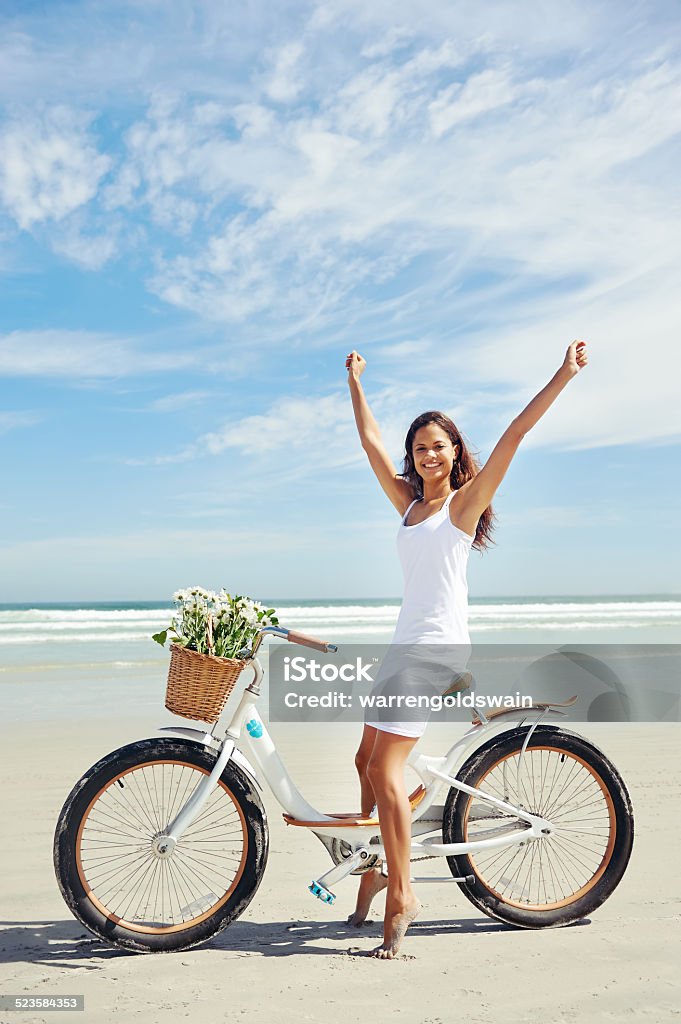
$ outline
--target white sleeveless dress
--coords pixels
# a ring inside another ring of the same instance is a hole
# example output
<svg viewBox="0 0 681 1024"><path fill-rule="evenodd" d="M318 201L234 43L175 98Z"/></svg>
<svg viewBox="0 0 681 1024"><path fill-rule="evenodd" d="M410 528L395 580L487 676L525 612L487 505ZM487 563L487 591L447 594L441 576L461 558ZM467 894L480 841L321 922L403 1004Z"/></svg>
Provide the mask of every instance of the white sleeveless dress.
<svg viewBox="0 0 681 1024"><path fill-rule="evenodd" d="M394 677L396 668L410 686L408 676L424 679L423 664L434 666L429 678L430 685L438 678L449 680L465 669L471 651L468 627L468 590L466 574L469 554L475 537L463 532L450 521L449 506L455 491L452 491L439 511L425 520L410 526L405 525L409 514L418 499L411 503L400 523L397 535L397 546L404 577L403 600L390 646L376 676L371 692L385 691L386 680ZM366 708L365 723L379 730L416 738L423 735L429 715L423 708L408 717L389 719L387 709L378 716L375 709ZM416 651L416 645L423 645L417 660L409 654ZM448 645L440 656L436 645ZM393 692L406 692L401 683Z"/></svg>

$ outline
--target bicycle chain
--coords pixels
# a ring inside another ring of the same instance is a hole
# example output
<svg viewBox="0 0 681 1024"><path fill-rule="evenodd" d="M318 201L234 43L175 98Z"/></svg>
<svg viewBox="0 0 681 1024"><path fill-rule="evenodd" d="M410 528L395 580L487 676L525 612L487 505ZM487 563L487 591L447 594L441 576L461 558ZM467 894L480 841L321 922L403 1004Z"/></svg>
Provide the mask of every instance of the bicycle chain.
<svg viewBox="0 0 681 1024"><path fill-rule="evenodd" d="M435 859L440 855L434 854L428 855L427 853L419 856L414 856L409 859L411 863L428 859ZM425 818L423 819L419 819L419 823L423 822L429 824L442 825L442 819L429 819Z"/></svg>
<svg viewBox="0 0 681 1024"><path fill-rule="evenodd" d="M350 847L342 840L340 840L336 850L332 856L334 863L338 864L350 855ZM382 863L382 859L376 858L374 861L373 856L367 865L352 872L353 875L362 874L374 867L379 867ZM410 863L431 859L435 859L440 855L436 854L424 854L410 857ZM441 818L436 819L419 819L419 821L436 826L441 825ZM347 855L343 856L340 849L343 844L347 847Z"/></svg>

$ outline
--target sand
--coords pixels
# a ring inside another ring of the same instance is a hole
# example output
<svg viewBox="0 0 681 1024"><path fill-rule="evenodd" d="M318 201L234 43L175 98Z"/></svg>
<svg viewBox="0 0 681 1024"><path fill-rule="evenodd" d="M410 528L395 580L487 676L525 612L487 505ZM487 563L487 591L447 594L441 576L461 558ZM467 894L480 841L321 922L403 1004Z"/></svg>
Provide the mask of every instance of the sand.
<svg viewBox="0 0 681 1024"><path fill-rule="evenodd" d="M2 1021L106 1021L116 1012L120 1021L168 1022L173 1020L270 1022L402 1020L415 1024L462 1022L673 1020L681 1016L679 973L681 816L678 725L577 726L603 747L618 767L630 790L636 817L636 838L630 867L615 893L590 919L568 928L536 932L510 929L478 913L455 884L419 886L424 911L407 936L400 959L385 962L348 952L354 947L366 952L381 941L382 894L377 898L372 925L357 932L342 923L353 908L356 877L338 884L336 904L327 907L308 893L307 884L331 865L320 843L306 831L285 826L280 809L267 789L264 796L271 831L269 863L261 887L244 915L205 946L172 955L137 955L106 946L86 932L63 903L51 866L54 824L64 799L83 771L103 754L127 742L150 735L171 716L164 712L134 719L39 722L0 728L2 759L1 813L3 822L0 993L85 995L85 1013L1 1012ZM293 778L313 804L328 810L355 810L358 790L352 760L360 726L274 726L270 728ZM419 749L442 753L444 726L431 725Z"/></svg>

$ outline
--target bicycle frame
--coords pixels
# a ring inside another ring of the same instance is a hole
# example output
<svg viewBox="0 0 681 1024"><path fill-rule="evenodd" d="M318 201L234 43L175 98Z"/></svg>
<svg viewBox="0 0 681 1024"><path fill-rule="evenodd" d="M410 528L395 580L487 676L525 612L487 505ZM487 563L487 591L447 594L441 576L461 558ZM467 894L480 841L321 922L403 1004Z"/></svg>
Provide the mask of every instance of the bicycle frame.
<svg viewBox="0 0 681 1024"><path fill-rule="evenodd" d="M509 722L492 723L481 714L481 725L471 726L444 756L429 756L412 752L407 762L417 774L425 789L425 794L412 812L412 853L431 857L478 852L525 843L530 839L540 839L552 831L551 822L526 810L457 781L456 773L470 754L489 738L508 729ZM217 785L224 768L232 757L259 783L258 772L265 778L274 796L286 814L303 822L316 835L329 851L334 840L344 840L350 847L354 854L328 874L328 881L336 881L353 870L366 856L371 842L370 853L384 859L385 852L377 825L333 828L333 823L342 820L323 813L308 803L293 782L256 707L264 671L257 657L251 656L254 677L243 693L222 740L211 732L179 726L164 726L161 730L182 734L214 747L218 752L217 761L209 776L200 782L186 803L166 829L162 844L163 851L173 848L185 830L195 819ZM477 797L494 807L508 812L528 824L527 828L486 839L462 843L444 843L416 837L441 830L442 807L438 807L439 817L426 817L438 793L444 784ZM548 714L561 714L545 707L533 717L523 749L540 720ZM236 746L243 741L256 769ZM514 724L522 724L528 717L528 709L517 709L522 719ZM321 831L314 831L316 823L326 823Z"/></svg>

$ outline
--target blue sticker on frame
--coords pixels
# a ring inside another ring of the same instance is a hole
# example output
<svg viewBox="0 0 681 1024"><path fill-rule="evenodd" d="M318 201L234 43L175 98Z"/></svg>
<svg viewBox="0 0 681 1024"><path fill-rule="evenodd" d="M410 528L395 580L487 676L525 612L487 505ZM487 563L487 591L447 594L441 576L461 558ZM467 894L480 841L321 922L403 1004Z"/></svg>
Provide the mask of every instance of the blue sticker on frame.
<svg viewBox="0 0 681 1024"><path fill-rule="evenodd" d="M257 719L253 719L246 723L246 727L249 734L251 736L254 738L260 738L263 733L263 728L262 723L256 720Z"/></svg>

